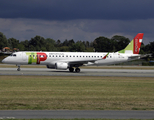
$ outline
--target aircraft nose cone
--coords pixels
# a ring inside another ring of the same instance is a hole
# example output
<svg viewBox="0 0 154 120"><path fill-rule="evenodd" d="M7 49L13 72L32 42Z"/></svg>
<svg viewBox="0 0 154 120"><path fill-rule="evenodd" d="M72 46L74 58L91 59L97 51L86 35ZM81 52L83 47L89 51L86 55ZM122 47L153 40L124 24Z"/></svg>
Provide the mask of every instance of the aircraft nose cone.
<svg viewBox="0 0 154 120"><path fill-rule="evenodd" d="M3 63L6 61L3 59L2 62Z"/></svg>
<svg viewBox="0 0 154 120"><path fill-rule="evenodd" d="M3 58L2 63L5 63L7 61L4 59Z"/></svg>

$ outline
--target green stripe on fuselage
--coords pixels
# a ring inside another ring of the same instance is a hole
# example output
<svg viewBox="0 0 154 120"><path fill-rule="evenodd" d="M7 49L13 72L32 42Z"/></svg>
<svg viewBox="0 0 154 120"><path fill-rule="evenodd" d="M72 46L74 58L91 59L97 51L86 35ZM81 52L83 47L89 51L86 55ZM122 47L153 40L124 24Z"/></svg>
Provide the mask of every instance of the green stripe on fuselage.
<svg viewBox="0 0 154 120"><path fill-rule="evenodd" d="M37 53L35 52L26 52L26 55L28 55L28 64L37 63Z"/></svg>

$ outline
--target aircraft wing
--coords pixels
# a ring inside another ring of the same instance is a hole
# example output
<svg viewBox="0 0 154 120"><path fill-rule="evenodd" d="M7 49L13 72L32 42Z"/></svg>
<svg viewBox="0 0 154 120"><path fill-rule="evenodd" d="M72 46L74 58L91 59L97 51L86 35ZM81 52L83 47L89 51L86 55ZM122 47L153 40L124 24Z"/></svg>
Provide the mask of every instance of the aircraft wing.
<svg viewBox="0 0 154 120"><path fill-rule="evenodd" d="M97 60L101 60L99 59L95 60L91 60L81 61L69 61L68 64L72 66L81 66L85 65L89 63L94 64Z"/></svg>
<svg viewBox="0 0 154 120"><path fill-rule="evenodd" d="M77 61L73 60L68 62L68 59L66 62L71 65L77 65L82 66L84 64L88 64L89 63L94 64L96 61L101 60L105 60L109 54L108 52L104 57L100 59L90 60L75 60ZM66 61L62 61L60 62L64 62Z"/></svg>
<svg viewBox="0 0 154 120"><path fill-rule="evenodd" d="M87 64L89 62L93 62L93 63L98 60L99 60L101 59L98 59L94 60L75 60L67 61L69 60L65 61L60 61L62 62L66 62L70 64Z"/></svg>

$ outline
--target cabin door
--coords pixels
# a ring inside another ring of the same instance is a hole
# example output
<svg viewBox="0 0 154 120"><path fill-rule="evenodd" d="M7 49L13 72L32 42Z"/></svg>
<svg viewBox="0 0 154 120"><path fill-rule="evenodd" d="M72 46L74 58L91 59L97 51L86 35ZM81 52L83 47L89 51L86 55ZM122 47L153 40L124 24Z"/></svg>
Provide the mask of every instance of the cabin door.
<svg viewBox="0 0 154 120"><path fill-rule="evenodd" d="M23 61L26 61L27 57L25 51L24 53L23 51L22 56Z"/></svg>

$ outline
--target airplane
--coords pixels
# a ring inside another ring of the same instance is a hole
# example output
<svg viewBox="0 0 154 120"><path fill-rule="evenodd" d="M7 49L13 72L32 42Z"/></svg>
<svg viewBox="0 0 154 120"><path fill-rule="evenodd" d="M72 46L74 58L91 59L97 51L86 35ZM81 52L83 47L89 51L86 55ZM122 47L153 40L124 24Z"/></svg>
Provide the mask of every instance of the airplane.
<svg viewBox="0 0 154 120"><path fill-rule="evenodd" d="M67 70L68 68L70 72L74 72L74 68L75 68L75 72L79 73L80 71L80 66L95 66L106 65L115 64L123 62L131 61L133 60L140 59L141 55L139 53L142 40L144 33L138 33L131 42L127 45L125 49L115 52L107 52L109 53L103 52L35 52L29 51L17 52L13 53L9 56L2 60L2 63L11 64L16 64L18 67L17 71L20 71L20 65L45 65L50 69Z"/></svg>

